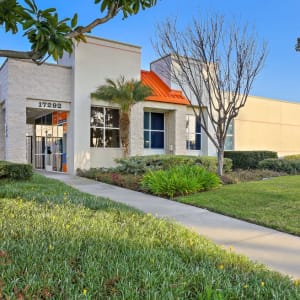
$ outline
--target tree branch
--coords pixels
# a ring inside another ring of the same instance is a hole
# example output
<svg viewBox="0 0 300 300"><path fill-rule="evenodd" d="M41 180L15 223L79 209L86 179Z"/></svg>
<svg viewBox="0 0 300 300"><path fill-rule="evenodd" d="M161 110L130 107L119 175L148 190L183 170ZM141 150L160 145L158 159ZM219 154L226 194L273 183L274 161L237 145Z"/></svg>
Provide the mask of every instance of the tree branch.
<svg viewBox="0 0 300 300"><path fill-rule="evenodd" d="M89 32L94 28L99 25L107 22L118 14L120 10L120 8L118 8L117 3L113 4L112 5L105 16L101 18L98 18L93 21L89 24L85 26L79 28L66 35L67 38L75 38L79 35Z"/></svg>
<svg viewBox="0 0 300 300"><path fill-rule="evenodd" d="M29 59L36 60L40 58L40 55L37 53L33 51L23 51L5 50L0 50L0 57L12 57L18 59Z"/></svg>

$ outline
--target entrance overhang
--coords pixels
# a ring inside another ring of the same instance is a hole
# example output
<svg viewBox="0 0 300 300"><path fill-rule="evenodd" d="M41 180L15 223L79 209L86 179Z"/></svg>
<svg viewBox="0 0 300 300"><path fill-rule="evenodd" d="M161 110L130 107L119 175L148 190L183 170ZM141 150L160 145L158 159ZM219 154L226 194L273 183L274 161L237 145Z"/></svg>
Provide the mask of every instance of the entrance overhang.
<svg viewBox="0 0 300 300"><path fill-rule="evenodd" d="M71 108L71 101L67 101L47 100L41 99L27 98L26 101L26 108L27 124L33 124L35 119L42 115L56 111L65 111L69 112Z"/></svg>
<svg viewBox="0 0 300 300"><path fill-rule="evenodd" d="M32 162L35 168L61 172L67 172L67 142L68 114L70 111L71 101L62 101L27 98L26 99L26 120L28 133L26 138L27 146L27 161Z"/></svg>

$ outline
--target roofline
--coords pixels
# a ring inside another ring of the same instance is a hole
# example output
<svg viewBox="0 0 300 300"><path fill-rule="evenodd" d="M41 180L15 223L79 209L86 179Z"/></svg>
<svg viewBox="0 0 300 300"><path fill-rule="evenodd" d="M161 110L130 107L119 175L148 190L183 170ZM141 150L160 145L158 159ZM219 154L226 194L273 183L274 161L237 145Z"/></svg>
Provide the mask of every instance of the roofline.
<svg viewBox="0 0 300 300"><path fill-rule="evenodd" d="M3 64L0 69L1 70L4 64L8 62L9 61L18 61L24 63L28 63L33 64L39 66L36 63L29 59L22 59L10 58L6 58L5 62ZM41 66L45 65L50 66L59 67L68 69L72 69L72 67L58 64L56 63L50 63L44 62Z"/></svg>
<svg viewBox="0 0 300 300"><path fill-rule="evenodd" d="M249 97L265 100L269 101L273 101L287 103L293 104L300 105L300 102L295 101L291 100L293 101L289 100L279 99L270 98L261 96L252 95L248 95L248 97Z"/></svg>
<svg viewBox="0 0 300 300"><path fill-rule="evenodd" d="M150 61L150 66L155 63L168 57L171 57L172 56L171 52L170 54L166 54L165 56L158 58L155 60L151 62Z"/></svg>
<svg viewBox="0 0 300 300"><path fill-rule="evenodd" d="M164 85L168 87L169 90L170 88L170 91L179 92L180 92L180 95L181 93L183 97L187 99L183 93L182 90L178 89L173 89L166 84L161 78L158 74L151 70L147 71L149 70L141 70L140 72L154 73L154 75L158 77L162 82Z"/></svg>
<svg viewBox="0 0 300 300"><path fill-rule="evenodd" d="M176 55L174 53L171 53L167 54L151 62L150 61L150 66L154 63L155 63L168 57L171 57L171 60L174 56L176 59ZM192 57L186 57L181 55L180 57L184 58L188 58L186 59L191 60L198 63L203 63L200 60Z"/></svg>
<svg viewBox="0 0 300 300"><path fill-rule="evenodd" d="M122 42L109 39L103 38L98 37L90 35L86 35L87 38L90 38L102 41L109 42L116 44L122 45L125 46L133 47L139 49L143 48L140 46L127 43Z"/></svg>
<svg viewBox="0 0 300 300"><path fill-rule="evenodd" d="M155 72L151 71L149 71L141 70L141 79L142 83L149 87L154 89L153 90L154 94L151 95L145 98L145 100L150 101L154 101L158 102L174 104L179 105L189 105L189 101L183 94L181 90L175 90L170 88ZM148 75L154 76L154 79L159 81L159 82L162 86L160 87L156 90L156 85L155 83L152 87L151 83L155 82L152 79L150 84L151 85L147 85L147 83L143 82L143 78L145 78L146 74L150 74ZM163 96L160 93L156 94L155 91L164 90L165 88L166 90Z"/></svg>

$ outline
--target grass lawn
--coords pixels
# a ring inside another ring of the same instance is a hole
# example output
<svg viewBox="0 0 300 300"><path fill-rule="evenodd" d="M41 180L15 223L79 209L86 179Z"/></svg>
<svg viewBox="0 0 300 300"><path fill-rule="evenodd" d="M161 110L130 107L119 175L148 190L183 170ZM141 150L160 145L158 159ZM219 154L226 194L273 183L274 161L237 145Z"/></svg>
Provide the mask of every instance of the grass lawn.
<svg viewBox="0 0 300 300"><path fill-rule="evenodd" d="M210 210L269 227L300 236L300 176L283 176L266 180L228 185L222 187L211 191L178 198L176 200L182 202L209 209Z"/></svg>
<svg viewBox="0 0 300 300"><path fill-rule="evenodd" d="M264 267L250 262L246 258L221 249L206 239L178 225L140 213L125 206L103 199L84 194L57 181L36 175L29 181L15 181L0 180L0 299L152 299L265 299L300 299L300 283L268 270Z"/></svg>

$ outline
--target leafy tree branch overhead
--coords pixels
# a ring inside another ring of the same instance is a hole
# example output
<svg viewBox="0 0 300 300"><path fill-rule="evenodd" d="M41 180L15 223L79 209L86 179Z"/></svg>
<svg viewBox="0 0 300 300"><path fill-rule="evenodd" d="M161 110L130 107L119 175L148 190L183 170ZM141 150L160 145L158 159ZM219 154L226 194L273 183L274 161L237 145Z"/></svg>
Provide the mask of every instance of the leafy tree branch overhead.
<svg viewBox="0 0 300 300"><path fill-rule="evenodd" d="M55 7L40 10L35 0L24 0L23 6L18 0L0 0L0 24L5 32L13 34L20 32L27 38L32 48L28 51L0 50L0 57L5 57L23 59L30 59L39 64L43 63L47 58L51 56L56 60L62 56L64 51L71 53L73 48L74 41L78 42L86 40L84 34L91 32L93 28L109 21L120 13L122 13L124 19L132 15L138 14L139 11L149 8L155 5L158 0L94 0L94 4L99 10L99 17L93 20L88 24L78 25L78 13L69 18L60 19Z"/></svg>

